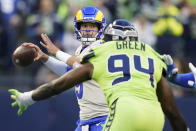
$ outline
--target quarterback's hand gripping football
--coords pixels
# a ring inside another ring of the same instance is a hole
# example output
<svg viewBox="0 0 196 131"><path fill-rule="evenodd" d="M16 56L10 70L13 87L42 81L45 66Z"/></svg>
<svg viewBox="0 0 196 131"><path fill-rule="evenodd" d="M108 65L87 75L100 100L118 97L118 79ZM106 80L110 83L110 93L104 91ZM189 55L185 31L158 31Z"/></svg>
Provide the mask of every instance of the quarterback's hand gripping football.
<svg viewBox="0 0 196 131"><path fill-rule="evenodd" d="M178 72L178 70L174 64L173 60L170 55L168 55L164 54L163 56L162 54L162 59L163 59L167 66L167 75L170 79L173 75L174 77Z"/></svg>
<svg viewBox="0 0 196 131"><path fill-rule="evenodd" d="M21 44L24 46L34 48L36 51L37 55L34 59L34 61L40 60L45 62L46 61L48 60L48 55L47 55L36 45L32 43L23 43L25 44Z"/></svg>
<svg viewBox="0 0 196 131"><path fill-rule="evenodd" d="M22 93L15 89L10 89L8 90L11 94L11 99L15 100L11 105L13 106L11 107L19 106L19 108L17 114L20 115L26 110L28 106L33 104L34 103L36 102L33 100L32 99L32 91L28 92Z"/></svg>
<svg viewBox="0 0 196 131"><path fill-rule="evenodd" d="M196 77L196 67L191 63L189 63L189 69L190 69L194 76L194 81L188 81L188 83L189 85L194 87L195 89L196 87L196 83L195 85Z"/></svg>
<svg viewBox="0 0 196 131"><path fill-rule="evenodd" d="M56 56L56 54L59 49L59 48L56 47L47 35L42 33L41 36L41 37L44 42L44 43L40 41L40 43L48 52L49 53L54 56Z"/></svg>

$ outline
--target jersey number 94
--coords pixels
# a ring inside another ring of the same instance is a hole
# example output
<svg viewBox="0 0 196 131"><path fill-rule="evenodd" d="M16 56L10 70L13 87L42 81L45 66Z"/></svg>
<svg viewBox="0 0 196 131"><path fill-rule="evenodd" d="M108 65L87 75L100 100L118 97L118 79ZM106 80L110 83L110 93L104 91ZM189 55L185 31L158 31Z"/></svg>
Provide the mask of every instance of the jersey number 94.
<svg viewBox="0 0 196 131"><path fill-rule="evenodd" d="M115 73L122 72L123 76L121 77L115 78L112 82L112 86L113 86L121 82L123 82L127 81L131 79L130 62L130 58L125 54L120 54L118 55L114 55L109 57L108 60L108 71L111 73ZM154 62L152 58L148 58L148 68L143 68L141 64L141 57L138 55L133 55L134 67L137 71L147 74L150 76L150 80L149 78L152 87L154 88L154 80L153 76L154 72ZM121 61L122 64L119 66L118 66L114 63L118 61Z"/></svg>

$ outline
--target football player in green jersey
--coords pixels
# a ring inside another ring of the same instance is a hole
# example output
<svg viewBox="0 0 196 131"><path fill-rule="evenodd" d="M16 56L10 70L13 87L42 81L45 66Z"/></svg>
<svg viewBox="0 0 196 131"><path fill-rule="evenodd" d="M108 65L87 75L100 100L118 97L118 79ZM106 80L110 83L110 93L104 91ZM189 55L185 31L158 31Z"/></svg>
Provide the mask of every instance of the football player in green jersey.
<svg viewBox="0 0 196 131"><path fill-rule="evenodd" d="M107 121L105 125L104 130L109 130L113 131L124 130L126 131L131 130L137 130L146 131L144 130L158 131L162 130L164 123L163 111L167 116L174 130L180 130L184 131L187 130L186 124L183 118L177 108L173 97L170 89L164 77L166 68L166 64L162 61L162 57L156 52L148 45L144 43L137 41L137 33L134 28L128 21L124 20L116 20L113 24L109 25L105 32L104 36L106 41L110 41L95 49L94 48L91 54L85 58L83 58L83 62L90 62L93 66L93 71L91 71L91 78L95 79L103 90L106 97L106 100L110 109L110 112ZM91 56L95 56L91 58Z"/></svg>
<svg viewBox="0 0 196 131"><path fill-rule="evenodd" d="M104 92L108 106L110 109L109 115L104 130L115 131L123 130L124 131L135 131L139 130L144 131L160 131L163 129L164 121L164 113L168 118L174 130L179 131L187 131L187 126L181 114L177 108L171 91L164 77L166 66L163 62L161 56L148 45L137 41L137 35L133 26L127 20L117 20L107 28L106 32L105 39L109 41L102 45L93 49L93 51L83 58L82 63L86 63L85 64L71 71L59 78L41 86L33 91L29 92L19 102L17 99L19 92L14 92L12 98L16 99L16 104L18 104L21 110L27 107L22 105L24 104L28 105L40 100L47 99L47 98L60 93L72 87L77 84L87 80L93 79L97 81Z"/></svg>

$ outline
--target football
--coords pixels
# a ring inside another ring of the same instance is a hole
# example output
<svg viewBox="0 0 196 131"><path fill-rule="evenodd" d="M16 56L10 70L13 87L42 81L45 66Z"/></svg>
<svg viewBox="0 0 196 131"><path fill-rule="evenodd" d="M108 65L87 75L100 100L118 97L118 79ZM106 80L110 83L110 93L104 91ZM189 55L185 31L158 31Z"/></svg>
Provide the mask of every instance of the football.
<svg viewBox="0 0 196 131"><path fill-rule="evenodd" d="M14 64L15 65L21 67L26 67L30 65L34 62L34 58L36 57L36 54L37 56L35 48L30 47L26 47L22 45L18 47L17 47L12 56L12 61Z"/></svg>

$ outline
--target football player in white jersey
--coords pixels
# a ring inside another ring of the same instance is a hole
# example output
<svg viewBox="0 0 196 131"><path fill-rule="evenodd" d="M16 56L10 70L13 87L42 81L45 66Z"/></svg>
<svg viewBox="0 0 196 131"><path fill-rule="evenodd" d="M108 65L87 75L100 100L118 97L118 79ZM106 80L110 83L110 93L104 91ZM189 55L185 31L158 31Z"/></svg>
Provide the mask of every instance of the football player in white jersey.
<svg viewBox="0 0 196 131"><path fill-rule="evenodd" d="M48 52L50 53L65 63L62 63L62 65L58 65L59 62L54 62L58 60L54 60L56 59L50 57L46 63L45 63L51 70L55 72L60 72L57 74L62 75L71 69L71 67L65 64L67 64L77 66L80 61L81 57L87 53L90 46L93 42L98 41L94 45L98 44L96 45L102 44L102 41L99 41L103 38L103 33L106 23L103 13L101 11L94 7L85 7L80 10L77 13L74 19L75 34L77 39L83 44L77 48L75 55L75 56L79 57L78 59L75 58L68 55L54 47L52 51ZM102 129L102 124L104 124L109 110L106 103L104 95L98 84L93 80L88 81L80 84L75 87L75 91L77 98L80 110L79 114L80 118L77 122L78 126L75 131L89 130L87 131L101 131ZM42 34L42 37L46 44L46 42L50 39L46 39L49 38L44 34ZM41 43L41 44L47 48L48 45ZM50 66L54 64L54 67Z"/></svg>
<svg viewBox="0 0 196 131"><path fill-rule="evenodd" d="M77 49L75 53L76 58L66 53L61 51L56 47L55 47L46 34L42 34L41 36L44 42L44 43L40 42L40 44L46 48L50 54L57 57L59 60L52 57L49 57L40 50L37 46L30 43L24 46L30 46L36 48L37 52L39 52L36 60L41 59L47 67L58 75L60 76L64 74L71 69L71 66L78 66L80 62L80 58L84 55L88 53L92 46L99 46L102 42L103 33L106 23L103 13L95 7L84 7L78 11L74 19L75 34L77 39L83 43ZM75 131L102 131L102 126L105 122L109 110L106 103L104 95L98 84L93 80L88 81L80 84L75 87L75 91L77 98L80 110L79 114L80 118L77 122L78 126ZM49 44L43 44L47 42Z"/></svg>

